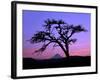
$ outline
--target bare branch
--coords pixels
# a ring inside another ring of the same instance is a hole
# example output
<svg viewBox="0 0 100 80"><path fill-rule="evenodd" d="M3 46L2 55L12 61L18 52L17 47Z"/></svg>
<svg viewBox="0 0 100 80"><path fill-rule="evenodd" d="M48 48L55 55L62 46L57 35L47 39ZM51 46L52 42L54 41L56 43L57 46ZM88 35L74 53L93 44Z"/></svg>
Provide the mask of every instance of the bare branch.
<svg viewBox="0 0 100 80"><path fill-rule="evenodd" d="M68 42L68 44L71 44L76 42L78 40L76 39L69 39Z"/></svg>
<svg viewBox="0 0 100 80"><path fill-rule="evenodd" d="M46 50L47 46L51 43L53 42L48 42L50 43L45 44L39 49L35 51L35 53L40 52L42 52Z"/></svg>
<svg viewBox="0 0 100 80"><path fill-rule="evenodd" d="M56 42L53 46L54 47L58 47L59 46Z"/></svg>
<svg viewBox="0 0 100 80"><path fill-rule="evenodd" d="M85 32L87 31L85 28L80 25L76 26L71 25L70 28L71 33L68 37L69 40L70 36L71 38L74 33Z"/></svg>

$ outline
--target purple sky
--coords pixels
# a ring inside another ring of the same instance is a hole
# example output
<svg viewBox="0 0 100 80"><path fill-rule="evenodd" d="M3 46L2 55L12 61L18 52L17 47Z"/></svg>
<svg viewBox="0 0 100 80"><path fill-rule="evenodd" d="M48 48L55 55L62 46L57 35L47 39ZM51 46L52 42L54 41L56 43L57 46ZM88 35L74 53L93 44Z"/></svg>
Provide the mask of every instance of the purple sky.
<svg viewBox="0 0 100 80"><path fill-rule="evenodd" d="M77 38L77 42L74 44L70 46L70 55L74 56L75 55L82 56L86 56L90 55L90 50L91 52L90 48L91 44L90 46L90 23L91 25L90 21L91 15L88 13L81 13L65 12L56 12L40 11L35 11L27 10L23 10L23 57L29 57L37 59L48 59L54 56L55 54L59 54L64 57L65 56L63 52L60 48L61 47L58 47L54 49L51 47L49 47L53 45L52 44L48 47L46 51L45 50L42 54L34 53L33 54L34 50L36 50L40 48L42 43L36 44L31 44L26 40L29 40L32 36L33 35L38 31L44 30L44 28L42 27L44 23L44 20L50 19L54 19L58 20L61 19L68 23L69 24L78 25L82 25L86 30L87 28L88 32L84 32L75 34L73 37Z"/></svg>

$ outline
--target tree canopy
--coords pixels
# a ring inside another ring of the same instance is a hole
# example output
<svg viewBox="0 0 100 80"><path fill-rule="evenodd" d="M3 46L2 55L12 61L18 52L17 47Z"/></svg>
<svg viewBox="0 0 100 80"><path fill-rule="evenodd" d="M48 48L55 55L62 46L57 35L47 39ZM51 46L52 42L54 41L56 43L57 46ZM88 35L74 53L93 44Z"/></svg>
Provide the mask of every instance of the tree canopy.
<svg viewBox="0 0 100 80"><path fill-rule="evenodd" d="M33 44L42 42L44 43L41 48L35 51L36 52L42 52L46 50L47 46L49 46L49 44L54 43L53 47L57 47L57 46L61 47L61 48L64 52L66 56L69 56L69 45L76 42L77 40L76 38L72 38L73 35L77 33L84 32L88 31L83 27L81 25L77 25L69 24L62 20L48 19L44 21L44 26L43 24L44 29L43 31L39 31L34 34L29 41L31 41L29 42ZM54 30L56 31L58 35L55 35Z"/></svg>

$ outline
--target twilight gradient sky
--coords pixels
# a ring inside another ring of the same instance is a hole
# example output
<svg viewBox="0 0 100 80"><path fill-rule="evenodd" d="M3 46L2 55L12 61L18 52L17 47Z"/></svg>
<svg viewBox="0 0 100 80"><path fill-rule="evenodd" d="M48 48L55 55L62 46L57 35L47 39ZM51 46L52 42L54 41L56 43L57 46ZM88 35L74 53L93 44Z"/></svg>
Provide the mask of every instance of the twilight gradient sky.
<svg viewBox="0 0 100 80"><path fill-rule="evenodd" d="M40 48L42 44L42 43L35 44L31 44L26 40L29 40L34 34L35 33L38 31L44 30L44 28L42 27L44 23L44 20L50 19L54 19L58 20L61 19L68 23L69 24L78 25L82 25L86 30L87 28L88 32L84 32L78 33L72 36L76 38L77 38L77 42L74 44L70 46L70 55L72 56L76 55L74 56L90 56L91 51L90 48L91 44L90 46L90 28L91 24L90 26L91 15L88 13L81 13L65 12L56 12L40 11L35 11L27 10L23 10L23 57L28 58L30 57L36 59L47 59L51 58L56 54L58 54L62 56L62 57L66 57L65 56L63 52L60 47L52 48L52 43L42 54L40 53L34 53L34 51Z"/></svg>

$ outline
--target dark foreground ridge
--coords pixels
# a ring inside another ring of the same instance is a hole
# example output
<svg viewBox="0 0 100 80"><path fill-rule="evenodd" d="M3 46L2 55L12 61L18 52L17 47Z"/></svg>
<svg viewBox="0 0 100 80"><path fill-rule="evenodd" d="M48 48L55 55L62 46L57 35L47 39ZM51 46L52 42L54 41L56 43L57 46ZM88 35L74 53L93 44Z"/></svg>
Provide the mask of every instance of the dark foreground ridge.
<svg viewBox="0 0 100 80"><path fill-rule="evenodd" d="M47 68L52 68L65 67L76 67L87 66L91 66L91 60L90 56L80 57L82 56L71 56L71 58L70 56L68 60L67 58L56 59L42 60L37 60L30 58L23 58L23 69L34 69Z"/></svg>

